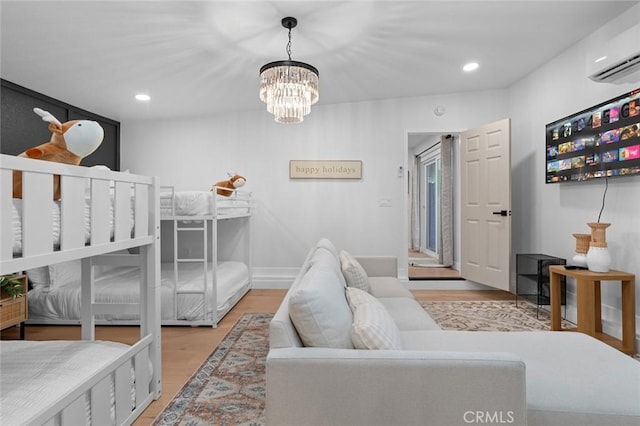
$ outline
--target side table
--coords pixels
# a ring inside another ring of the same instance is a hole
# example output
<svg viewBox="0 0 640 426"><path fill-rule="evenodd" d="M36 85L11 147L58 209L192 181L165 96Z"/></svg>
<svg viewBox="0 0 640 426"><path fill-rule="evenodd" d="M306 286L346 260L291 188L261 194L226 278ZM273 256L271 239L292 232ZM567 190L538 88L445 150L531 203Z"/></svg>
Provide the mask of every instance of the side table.
<svg viewBox="0 0 640 426"><path fill-rule="evenodd" d="M631 355L635 354L635 275L626 272L611 270L605 273L592 272L587 270L569 270L560 265L549 266L551 293L551 330L561 330L560 304L561 300L561 276L570 277L576 279L577 307L577 330L606 342L626 353ZM622 340L618 340L602 332L601 309L601 281L621 281L622 319Z"/></svg>

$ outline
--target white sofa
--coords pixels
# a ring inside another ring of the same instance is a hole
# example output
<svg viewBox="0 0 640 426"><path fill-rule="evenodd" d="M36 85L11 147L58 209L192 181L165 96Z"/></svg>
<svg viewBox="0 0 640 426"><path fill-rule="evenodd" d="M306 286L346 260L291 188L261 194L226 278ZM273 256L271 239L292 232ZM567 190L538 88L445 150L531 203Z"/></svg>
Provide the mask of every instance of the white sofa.
<svg viewBox="0 0 640 426"><path fill-rule="evenodd" d="M397 267L395 257L356 258L366 273L370 292L382 305L386 313L373 309L386 319L390 316L397 327L386 331L399 338L394 349L354 349L353 342L361 347L361 317L349 306L357 290L345 290L345 284L353 285L351 271L342 272L340 254L329 240L322 239L310 251L298 275L270 324L270 349L267 359L266 421L270 425L368 425L438 425L499 424L557 426L616 426L640 424L640 362L585 334L565 332L472 332L441 330L396 277ZM375 319L369 325L378 326Z"/></svg>

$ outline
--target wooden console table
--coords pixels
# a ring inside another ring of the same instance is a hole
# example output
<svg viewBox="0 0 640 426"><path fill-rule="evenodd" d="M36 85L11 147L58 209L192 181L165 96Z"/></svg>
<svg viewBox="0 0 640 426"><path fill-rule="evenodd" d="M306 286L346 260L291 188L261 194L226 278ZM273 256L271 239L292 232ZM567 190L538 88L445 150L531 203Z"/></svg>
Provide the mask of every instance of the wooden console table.
<svg viewBox="0 0 640 426"><path fill-rule="evenodd" d="M603 341L630 355L635 354L635 275L628 273L614 270L604 273L593 272L586 270L570 270L561 265L550 265L549 270L550 278L551 330L561 330L561 276L570 277L576 279L577 307L577 330L590 335ZM601 308L601 281L621 281L622 319L622 341L602 333Z"/></svg>

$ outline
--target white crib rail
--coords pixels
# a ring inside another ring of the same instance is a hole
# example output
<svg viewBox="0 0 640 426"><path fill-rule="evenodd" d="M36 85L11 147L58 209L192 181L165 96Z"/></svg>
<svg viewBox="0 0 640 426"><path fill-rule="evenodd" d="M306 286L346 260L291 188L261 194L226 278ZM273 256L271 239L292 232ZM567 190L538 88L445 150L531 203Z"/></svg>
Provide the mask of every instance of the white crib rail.
<svg viewBox="0 0 640 426"><path fill-rule="evenodd" d="M153 224L149 222L153 181L152 177L109 171L103 169L69 165L5 155L0 155L0 207L2 215L0 222L0 274L11 273L36 267L148 244L153 241ZM22 172L23 192L21 217L22 225L22 253L13 254L12 205L12 183L14 170ZM61 197L60 204L61 216L60 245L54 248L51 206L53 197L53 175L61 175ZM86 196L90 196L91 236L89 243L85 242L84 216ZM130 213L132 195L134 199L134 232L131 236ZM113 202L113 219L108 211ZM115 228L111 239L111 226Z"/></svg>

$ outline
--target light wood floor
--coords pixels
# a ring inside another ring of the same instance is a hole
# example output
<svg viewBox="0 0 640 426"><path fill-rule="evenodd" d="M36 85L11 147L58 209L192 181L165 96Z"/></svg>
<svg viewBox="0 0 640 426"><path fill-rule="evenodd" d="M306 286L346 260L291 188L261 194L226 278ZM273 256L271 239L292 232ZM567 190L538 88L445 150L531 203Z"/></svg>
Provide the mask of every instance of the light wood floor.
<svg viewBox="0 0 640 426"><path fill-rule="evenodd" d="M431 279L460 279L460 272L452 268L437 267L433 267L415 266L409 265L408 276L410 280Z"/></svg>
<svg viewBox="0 0 640 426"><path fill-rule="evenodd" d="M459 271L453 268L416 266L409 265L408 270L408 277L410 280L431 279L456 279L461 277ZM408 254L409 258L415 257L416 258L432 258L432 257L424 253L417 251L409 250Z"/></svg>
<svg viewBox="0 0 640 426"><path fill-rule="evenodd" d="M166 326L162 328L162 395L160 399L153 402L136 422L134 426L150 425L156 417L208 357L241 316L245 313L275 313L285 294L285 290L251 290L225 317L216 328L204 327L190 327ZM501 291L458 291L418 290L413 292L418 300L512 300L513 294ZM76 339L80 339L80 326L26 326L26 340ZM100 326L96 328L96 339L116 341L128 344L134 344L139 333L138 327ZM18 328L11 328L0 332L0 339L19 339Z"/></svg>

